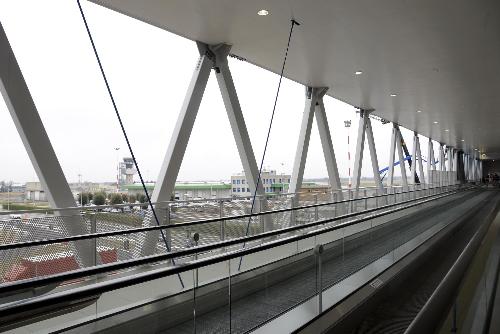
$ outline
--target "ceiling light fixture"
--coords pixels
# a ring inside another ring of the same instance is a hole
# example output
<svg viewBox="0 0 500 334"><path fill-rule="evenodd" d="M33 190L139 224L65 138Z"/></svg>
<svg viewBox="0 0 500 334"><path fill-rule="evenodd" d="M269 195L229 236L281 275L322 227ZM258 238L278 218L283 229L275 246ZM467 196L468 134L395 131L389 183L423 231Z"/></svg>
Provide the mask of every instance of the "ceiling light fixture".
<svg viewBox="0 0 500 334"><path fill-rule="evenodd" d="M396 94L390 94L391 97L396 97L398 95Z"/></svg>
<svg viewBox="0 0 500 334"><path fill-rule="evenodd" d="M422 110L418 110L415 112L420 113L422 112Z"/></svg>
<svg viewBox="0 0 500 334"><path fill-rule="evenodd" d="M449 129L445 129L445 132L449 132Z"/></svg>
<svg viewBox="0 0 500 334"><path fill-rule="evenodd" d="M465 142L465 140L463 139L460 140L463 142Z"/></svg>
<svg viewBox="0 0 500 334"><path fill-rule="evenodd" d="M363 74L363 71L357 71L356 70L355 75L359 75Z"/></svg>
<svg viewBox="0 0 500 334"><path fill-rule="evenodd" d="M435 121L432 123L437 124L438 124L438 121Z"/></svg>
<svg viewBox="0 0 500 334"><path fill-rule="evenodd" d="M260 10L256 13L260 16L267 16L269 13L269 11L265 9L262 9Z"/></svg>

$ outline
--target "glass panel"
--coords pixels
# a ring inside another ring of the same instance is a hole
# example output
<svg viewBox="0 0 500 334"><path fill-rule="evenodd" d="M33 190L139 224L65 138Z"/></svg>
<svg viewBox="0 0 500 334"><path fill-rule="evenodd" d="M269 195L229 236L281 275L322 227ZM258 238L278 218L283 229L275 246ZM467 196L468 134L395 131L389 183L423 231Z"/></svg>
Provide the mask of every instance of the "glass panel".
<svg viewBox="0 0 500 334"><path fill-rule="evenodd" d="M238 333L249 331L316 295L317 289L316 265L313 250L307 251L292 255L287 258L247 273L234 272L231 279L231 331ZM271 253L281 251L277 248L267 251Z"/></svg>

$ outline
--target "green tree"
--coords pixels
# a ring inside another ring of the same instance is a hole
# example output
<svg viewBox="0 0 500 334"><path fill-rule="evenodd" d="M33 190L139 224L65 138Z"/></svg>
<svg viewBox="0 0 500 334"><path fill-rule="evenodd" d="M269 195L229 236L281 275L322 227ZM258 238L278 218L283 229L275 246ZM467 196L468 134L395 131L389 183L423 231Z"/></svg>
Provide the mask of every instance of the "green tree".
<svg viewBox="0 0 500 334"><path fill-rule="evenodd" d="M106 200L106 195L103 193L97 193L93 195L93 204L98 205L104 205Z"/></svg>
<svg viewBox="0 0 500 334"><path fill-rule="evenodd" d="M88 193L83 192L79 194L77 194L77 201L82 207L90 202L89 195Z"/></svg>
<svg viewBox="0 0 500 334"><path fill-rule="evenodd" d="M111 204L115 205L118 204L122 204L123 202L122 194L116 193L112 194L112 195L110 200Z"/></svg>
<svg viewBox="0 0 500 334"><path fill-rule="evenodd" d="M128 202L133 204L134 203L135 203L137 199L135 195L131 194L130 196L129 194Z"/></svg>
<svg viewBox="0 0 500 334"><path fill-rule="evenodd" d="M122 201L126 203L130 202L129 201L129 197L128 194L124 193L121 194L122 198Z"/></svg>
<svg viewBox="0 0 500 334"><path fill-rule="evenodd" d="M138 199L140 203L145 203L147 202L147 198L145 194L140 194L139 196L138 194Z"/></svg>
<svg viewBox="0 0 500 334"><path fill-rule="evenodd" d="M138 194L138 199L140 203L145 203L147 202L147 198L145 194L140 194L139 196ZM141 208L143 209L147 209L147 203L146 205L142 205Z"/></svg>

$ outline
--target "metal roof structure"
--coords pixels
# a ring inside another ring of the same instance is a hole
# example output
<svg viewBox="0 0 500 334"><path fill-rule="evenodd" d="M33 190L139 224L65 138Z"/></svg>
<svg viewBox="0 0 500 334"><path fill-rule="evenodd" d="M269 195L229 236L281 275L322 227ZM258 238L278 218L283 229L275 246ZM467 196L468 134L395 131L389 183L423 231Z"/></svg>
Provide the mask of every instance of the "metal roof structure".
<svg viewBox="0 0 500 334"><path fill-rule="evenodd" d="M500 122L500 114L495 110L500 103L500 2L493 0L426 0L412 1L390 0L325 1L321 0L307 1L285 0L262 1L228 0L167 0L90 0L96 3L192 40L213 44L224 43L232 45L232 53L260 67L279 73L291 17L302 23L294 33L285 76L301 84L317 87L329 87L329 95L352 105L367 109L375 109L374 114L445 144L468 151L478 148L489 158L500 158L500 137L497 127ZM256 12L265 8L270 15L260 17Z"/></svg>

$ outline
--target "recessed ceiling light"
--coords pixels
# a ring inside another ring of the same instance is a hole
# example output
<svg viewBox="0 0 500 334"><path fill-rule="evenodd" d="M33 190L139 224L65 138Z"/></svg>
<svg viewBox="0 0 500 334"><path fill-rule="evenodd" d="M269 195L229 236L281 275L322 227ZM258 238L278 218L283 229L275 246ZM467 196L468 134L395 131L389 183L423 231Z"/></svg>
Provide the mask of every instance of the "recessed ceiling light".
<svg viewBox="0 0 500 334"><path fill-rule="evenodd" d="M437 124L438 124L438 121L435 121L432 123Z"/></svg>
<svg viewBox="0 0 500 334"><path fill-rule="evenodd" d="M260 16L267 16L269 13L269 11L265 9L262 9L260 10L256 13Z"/></svg>
<svg viewBox="0 0 500 334"><path fill-rule="evenodd" d="M449 129L445 129L445 132L449 132Z"/></svg>
<svg viewBox="0 0 500 334"><path fill-rule="evenodd" d="M422 112L422 110L418 110L415 112L420 113Z"/></svg>
<svg viewBox="0 0 500 334"><path fill-rule="evenodd" d="M396 94L390 94L391 97L396 97L398 95Z"/></svg>
<svg viewBox="0 0 500 334"><path fill-rule="evenodd" d="M361 71L357 71L356 70L355 75L360 75L364 73Z"/></svg>
<svg viewBox="0 0 500 334"><path fill-rule="evenodd" d="M473 149L477 151L478 149L477 148Z"/></svg>
<svg viewBox="0 0 500 334"><path fill-rule="evenodd" d="M460 140L463 142L465 142L465 140L463 139Z"/></svg>

